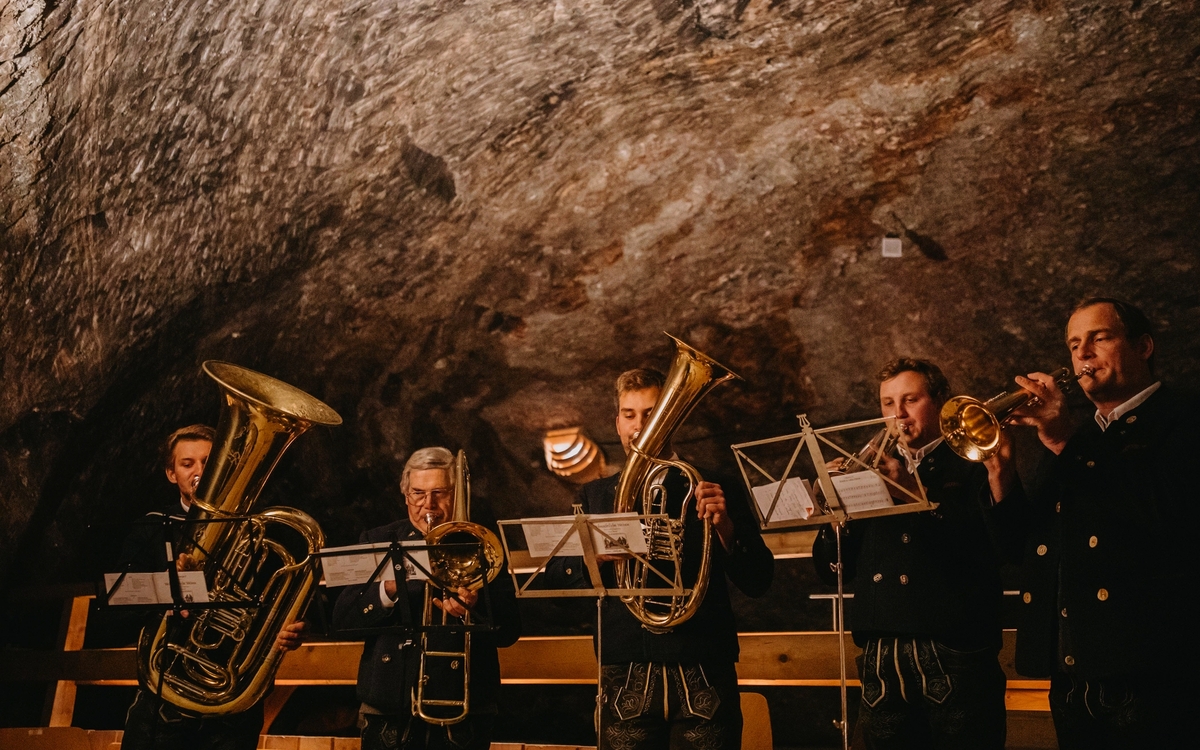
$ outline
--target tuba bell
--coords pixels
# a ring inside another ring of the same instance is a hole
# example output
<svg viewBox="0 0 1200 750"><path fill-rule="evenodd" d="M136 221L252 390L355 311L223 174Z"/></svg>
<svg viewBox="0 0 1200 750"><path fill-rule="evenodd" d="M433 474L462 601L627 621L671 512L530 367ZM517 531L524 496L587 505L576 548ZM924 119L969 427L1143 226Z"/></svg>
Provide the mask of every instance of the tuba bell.
<svg viewBox="0 0 1200 750"><path fill-rule="evenodd" d="M696 487L703 480L695 468L683 461L659 458L659 454L669 443L672 435L701 399L717 384L740 377L719 363L676 338L667 334L676 344L676 353L659 398L644 427L633 442L616 493L614 513L638 512L647 515L662 515L667 513L667 493L653 481L673 467L681 471L689 483L678 518L647 519L645 529L649 560L678 560L681 568L685 521ZM700 567L691 591L681 596L656 596L634 595L620 597L630 611L651 633L666 633L691 618L702 603L709 582L712 524L704 518ZM645 588L650 572L648 564L638 560L622 560L615 562L617 587L625 589Z"/></svg>
<svg viewBox="0 0 1200 750"><path fill-rule="evenodd" d="M460 450L456 456L453 509L450 521L429 529L424 540L428 546L431 580L426 583L422 619L422 643L418 677L412 695L413 713L428 723L445 726L463 721L470 711L470 672L471 630L461 631L461 649L443 644L442 639L457 639L460 634L446 629L449 615L442 609L439 623L435 623L433 599L438 590L477 590L494 580L503 566L503 549L496 535L484 526L470 522L470 477L465 451ZM432 663L437 663L438 675L451 674L450 684L438 684L431 673ZM435 639L438 643L431 643L430 628L436 625L444 626ZM469 611L463 619L463 625L472 625Z"/></svg>
<svg viewBox="0 0 1200 750"><path fill-rule="evenodd" d="M943 406L940 413L940 428L943 438L957 454L968 461L977 462L986 461L999 451L1001 427L1011 419L1015 410L1025 405L1041 403L1036 395L1026 389L1019 389L1013 392L1005 392L985 402L966 396L960 396L949 399ZM1067 389L1084 376L1091 376L1095 369L1085 365L1077 375L1065 366L1050 374L1060 388Z"/></svg>
<svg viewBox="0 0 1200 750"><path fill-rule="evenodd" d="M324 546L324 534L314 519L297 509L277 506L247 518L271 472L294 439L314 425L338 425L342 420L333 409L299 389L259 373L225 362L207 361L202 368L220 387L223 403L213 447L173 556L186 553L204 573L211 603L246 604L242 607L193 610L191 618L164 617L157 628L144 628L138 645L138 672L142 687L180 708L200 715L242 712L256 703L271 685L282 655L274 645L281 628L302 616L315 589L314 553Z"/></svg>

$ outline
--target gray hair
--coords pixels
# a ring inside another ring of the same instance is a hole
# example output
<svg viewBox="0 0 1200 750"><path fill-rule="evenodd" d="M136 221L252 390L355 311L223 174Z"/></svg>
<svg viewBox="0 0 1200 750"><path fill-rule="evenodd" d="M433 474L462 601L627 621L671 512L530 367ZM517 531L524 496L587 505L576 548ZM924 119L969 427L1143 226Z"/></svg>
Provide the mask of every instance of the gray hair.
<svg viewBox="0 0 1200 750"><path fill-rule="evenodd" d="M410 457L404 467L401 480L401 489L405 494L409 488L410 472L431 469L442 469L447 470L452 487L455 480L454 474L455 458L454 453L443 447L430 447L417 450Z"/></svg>

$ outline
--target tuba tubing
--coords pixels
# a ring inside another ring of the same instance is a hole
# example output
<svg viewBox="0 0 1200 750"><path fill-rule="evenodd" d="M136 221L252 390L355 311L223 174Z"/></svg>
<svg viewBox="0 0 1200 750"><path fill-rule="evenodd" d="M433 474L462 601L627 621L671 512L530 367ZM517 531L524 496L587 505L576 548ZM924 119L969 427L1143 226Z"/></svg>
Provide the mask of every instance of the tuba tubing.
<svg viewBox="0 0 1200 750"><path fill-rule="evenodd" d="M269 690L282 655L273 645L282 627L303 616L317 583L313 555L326 543L317 521L299 510L277 506L243 520L220 523L199 522L248 516L279 458L298 436L314 425L340 425L341 417L327 405L300 390L268 376L228 363L208 360L202 368L221 387L222 407L213 448L186 520L176 554L186 553L204 573L212 602L247 603L245 608L201 609L187 619L165 616L156 628L144 628L138 647L138 674L142 687L181 709L202 715L234 713L248 709Z"/></svg>
<svg viewBox="0 0 1200 750"><path fill-rule="evenodd" d="M662 531L670 531L676 540L680 570L682 565L683 530L696 487L702 480L695 468L685 462L657 457L670 441L672 435L703 397L716 386L728 380L741 378L729 369L670 334L665 334L676 343L676 353L659 398L644 427L633 443L618 485L614 505L615 513L638 512L644 514L661 514L667 512L665 493L652 491L652 481L656 475L671 468L679 469L689 481L689 488L682 504L680 518L669 520L668 529L660 530L648 522L646 528L650 559L665 559L672 556L654 551L661 546L656 538ZM666 633L691 618L698 610L707 590L710 574L712 523L704 518L702 537L702 558L696 580L689 593L682 596L660 597L633 595L621 597L627 608L651 633ZM625 589L643 588L647 577L646 564L636 560L616 560L615 565L617 587Z"/></svg>

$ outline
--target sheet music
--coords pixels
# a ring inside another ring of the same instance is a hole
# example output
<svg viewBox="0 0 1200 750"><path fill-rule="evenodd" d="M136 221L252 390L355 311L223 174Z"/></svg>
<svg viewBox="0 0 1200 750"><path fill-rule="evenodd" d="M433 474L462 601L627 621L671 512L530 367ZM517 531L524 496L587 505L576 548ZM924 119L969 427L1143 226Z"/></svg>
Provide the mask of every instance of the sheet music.
<svg viewBox="0 0 1200 750"><path fill-rule="evenodd" d="M803 520L809 518L814 509L814 502L810 483L802 478L790 477L783 484L783 489L771 515L767 517L781 482L757 486L753 488L754 499L764 520L772 523L784 521Z"/></svg>
<svg viewBox="0 0 1200 750"><path fill-rule="evenodd" d="M556 556L583 556L583 548L575 529L575 515L522 520L521 524L531 557L538 558L549 557L561 539L567 537L561 548L557 551ZM644 555L647 549L641 523L636 513L622 513L591 516L593 549L599 554L627 551Z"/></svg>
<svg viewBox="0 0 1200 750"><path fill-rule="evenodd" d="M830 476L843 507L849 514L894 506L886 484L882 478L873 471L860 471L847 474Z"/></svg>
<svg viewBox="0 0 1200 750"><path fill-rule="evenodd" d="M368 543L341 547L321 549L321 553L359 551L359 554L339 554L320 557L323 574L322 584L331 587L363 584L368 581L391 547L390 543ZM375 581L395 581L394 564L401 563L405 566L408 580L427 580L427 576L407 557L393 558L389 565L385 566ZM428 571L429 565L428 549L409 550L408 554ZM424 540L400 542L400 547L425 547Z"/></svg>
<svg viewBox="0 0 1200 750"><path fill-rule="evenodd" d="M118 606L166 604L173 604L168 571L148 573L126 573L118 588L114 592L114 587L121 577L119 573L104 574L105 588L108 595L108 604ZM182 601L190 603L208 603L209 598L203 571L178 571Z"/></svg>
<svg viewBox="0 0 1200 750"><path fill-rule="evenodd" d="M591 517L594 548L598 554L611 554L615 552L628 552L645 555L647 548L641 521L636 513L609 514L600 519L595 516ZM602 535L599 530L604 530Z"/></svg>

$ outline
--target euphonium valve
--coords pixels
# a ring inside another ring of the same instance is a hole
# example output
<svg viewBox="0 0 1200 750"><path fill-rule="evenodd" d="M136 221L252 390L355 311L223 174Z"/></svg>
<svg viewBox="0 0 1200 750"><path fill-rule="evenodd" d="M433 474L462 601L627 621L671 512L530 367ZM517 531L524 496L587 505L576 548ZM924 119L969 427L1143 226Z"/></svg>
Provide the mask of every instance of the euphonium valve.
<svg viewBox="0 0 1200 750"><path fill-rule="evenodd" d="M158 627L144 629L138 647L138 677L144 689L183 709L200 714L237 713L252 707L271 686L281 655L274 643L282 627L302 617L317 583L313 556L324 544L324 535L315 520L297 509L278 507L248 517L270 473L295 438L314 425L340 425L339 415L319 400L281 381L229 363L209 361L202 368L221 388L223 405L213 446L175 553L186 554L204 573L211 602L244 606L194 610L190 618L164 617Z"/></svg>
<svg viewBox="0 0 1200 750"><path fill-rule="evenodd" d="M1001 429L1011 418L1016 410L1024 405L1040 403L1038 397L1028 390L1020 389L1013 392L1005 392L985 402L966 396L960 396L949 399L943 406L940 415L941 433L947 444L960 456L970 461L981 462L989 459L999 450ZM1073 385L1079 378L1093 373L1094 369L1085 365L1077 375L1068 368L1061 368L1050 374L1056 384L1064 390Z"/></svg>
<svg viewBox="0 0 1200 750"><path fill-rule="evenodd" d="M663 487L655 483L655 478L673 468L681 472L689 484L678 517L647 521L645 529L649 560L676 560L676 573L682 568L684 528L696 487L703 480L695 468L683 461L661 458L660 454L669 443L672 435L703 397L717 384L740 377L716 361L667 333L676 344L676 353L659 398L644 427L633 442L616 493L614 511L618 513L636 512L646 515L664 515L667 511L667 497ZM656 596L634 595L620 597L629 610L650 632L664 633L690 619L702 603L709 582L712 526L709 518L703 521L701 556L697 577L690 590L682 596ZM617 586L624 589L645 589L651 572L647 564L635 559L615 561Z"/></svg>

